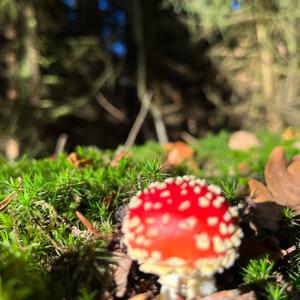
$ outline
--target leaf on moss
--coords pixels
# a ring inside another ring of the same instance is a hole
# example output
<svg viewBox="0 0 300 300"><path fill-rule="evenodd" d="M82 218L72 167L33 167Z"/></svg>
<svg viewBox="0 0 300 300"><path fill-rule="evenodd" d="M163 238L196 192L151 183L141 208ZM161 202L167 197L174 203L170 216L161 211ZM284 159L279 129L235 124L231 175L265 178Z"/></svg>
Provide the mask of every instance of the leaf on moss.
<svg viewBox="0 0 300 300"><path fill-rule="evenodd" d="M246 151L250 149L255 147L259 147L261 144L260 142L254 134L250 132L244 131L235 131L230 137L228 144L229 149L234 150L239 150Z"/></svg>
<svg viewBox="0 0 300 300"><path fill-rule="evenodd" d="M15 197L16 196L15 193L12 193L10 194L3 199L0 203L0 210L4 209Z"/></svg>
<svg viewBox="0 0 300 300"><path fill-rule="evenodd" d="M114 279L116 286L116 297L121 298L119 297L123 297L126 291L128 275L132 264L132 259L127 255L119 251L115 251L117 252L114 252L114 257L113 257L116 262L116 264L114 272Z"/></svg>
<svg viewBox="0 0 300 300"><path fill-rule="evenodd" d="M196 299L206 300L255 300L257 299L255 293L252 291L242 294L237 290L226 290L218 292L217 292L209 296L198 298Z"/></svg>
<svg viewBox="0 0 300 300"><path fill-rule="evenodd" d="M240 162L237 167L237 169L240 175L244 175L245 177L245 175L249 174L250 170L250 167L248 163L246 162Z"/></svg>
<svg viewBox="0 0 300 300"><path fill-rule="evenodd" d="M178 165L185 161L186 160L193 157L193 149L187 144L183 142L179 141L177 141L177 142L165 144L165 148L167 152L167 162L171 165Z"/></svg>
<svg viewBox="0 0 300 300"><path fill-rule="evenodd" d="M111 159L110 166L113 167L117 167L119 163L119 161L123 159L125 157L130 156L130 153L124 149L121 149L121 150L117 152L112 160Z"/></svg>
<svg viewBox="0 0 300 300"><path fill-rule="evenodd" d="M251 198L255 203L274 202L281 206L286 206L298 211L300 210L300 159L294 159L288 166L285 156L284 150L282 146L274 148L269 157L269 159L266 165L264 174L265 176L266 185L255 179L250 179L249 182L250 194Z"/></svg>
<svg viewBox="0 0 300 300"><path fill-rule="evenodd" d="M68 160L72 165L75 168L88 166L92 164L92 160L90 159L88 159L80 158L77 153L73 152L68 155Z"/></svg>
<svg viewBox="0 0 300 300"><path fill-rule="evenodd" d="M285 140L300 139L300 129L298 128L289 127L287 128L282 132L281 137L284 141Z"/></svg>
<svg viewBox="0 0 300 300"><path fill-rule="evenodd" d="M152 293L148 292L146 293L141 293L129 298L128 300L148 300L153 298L153 297Z"/></svg>

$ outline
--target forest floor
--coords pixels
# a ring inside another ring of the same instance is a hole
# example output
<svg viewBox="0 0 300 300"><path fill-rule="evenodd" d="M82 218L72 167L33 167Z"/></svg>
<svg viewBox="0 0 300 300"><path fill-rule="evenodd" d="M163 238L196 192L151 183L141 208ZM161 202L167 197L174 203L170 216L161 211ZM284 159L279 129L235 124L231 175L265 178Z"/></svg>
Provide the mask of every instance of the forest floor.
<svg viewBox="0 0 300 300"><path fill-rule="evenodd" d="M217 287L223 294L216 294L214 299L300 299L300 257L299 253L300 223L298 208L300 204L299 191L300 175L298 132L289 130L280 135L261 131L253 135L232 136L225 132L195 141L189 145L182 143L172 143L165 147L153 142L124 151L101 150L85 147L77 147L76 153L59 155L38 160L24 157L16 161L0 160L0 300L71 299L81 300L104 299L128 299L135 296L139 299L150 299L159 293L160 287L157 276L140 272L137 264L128 257L122 239L121 226L128 202L137 192L146 188L153 182L176 176L191 175L206 179L209 183L219 185L230 204L239 208L240 224L244 233L239 257L234 266L217 276ZM248 183L251 178L264 183L266 175L276 181L266 186L266 190L272 194L271 206L266 209L257 205L261 199L251 198ZM273 151L277 146L283 146L287 160Z"/></svg>

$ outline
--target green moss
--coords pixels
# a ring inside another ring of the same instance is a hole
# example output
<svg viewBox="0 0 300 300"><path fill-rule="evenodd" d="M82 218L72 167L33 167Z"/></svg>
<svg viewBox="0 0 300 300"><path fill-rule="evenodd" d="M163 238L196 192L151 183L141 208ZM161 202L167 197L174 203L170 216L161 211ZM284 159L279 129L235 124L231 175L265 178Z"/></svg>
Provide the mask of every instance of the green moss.
<svg viewBox="0 0 300 300"><path fill-rule="evenodd" d="M279 135L262 132L257 134L263 146L246 151L231 151L228 147L229 133L223 132L216 136L209 135L204 139L195 142L192 146L195 151L194 163L193 167L186 163L166 171L161 167L166 158L163 148L154 142L150 142L143 146L136 146L132 148L129 155L124 157L115 168L110 166L110 161L114 156L114 151L100 151L94 148L78 147L76 151L81 157L92 160L90 164L81 168L74 168L68 160L66 154L60 154L57 158L31 159L24 157L17 161L0 160L0 194L1 200L11 194L13 199L10 204L0 211L0 300L55 299L97 299L105 289L113 290L108 264L112 262L107 248L110 241L105 236L114 232L118 220L116 214L121 206L127 203L137 191L146 187L153 181L163 179L171 175L193 174L208 177L209 181L221 185L227 198L235 203L242 201L239 191L241 187L246 186L248 177L261 177L269 154L273 147L283 144L289 158L297 152L293 147L293 141L282 141ZM74 214L77 209L92 222L104 237L99 239L87 239L84 234L74 234L74 230L84 233L86 229ZM298 230L297 217L286 211L285 225L279 235L284 235L288 231L288 244L292 241L293 232ZM256 263L252 262L244 269L244 279L247 284L259 274L263 274L259 268L254 268ZM288 280L298 288L298 269L293 268L293 276L287 276ZM238 167L240 163L246 164L249 169L246 175L239 174ZM282 293L274 286L269 286L268 293ZM262 264L258 259L258 267L262 268ZM271 274L273 266L266 275Z"/></svg>

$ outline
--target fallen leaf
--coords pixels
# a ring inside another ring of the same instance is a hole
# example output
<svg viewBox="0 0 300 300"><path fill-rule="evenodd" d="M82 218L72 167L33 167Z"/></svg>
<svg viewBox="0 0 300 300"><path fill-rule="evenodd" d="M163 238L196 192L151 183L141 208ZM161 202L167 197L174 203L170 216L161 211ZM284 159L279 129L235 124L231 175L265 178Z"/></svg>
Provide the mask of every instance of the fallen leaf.
<svg viewBox="0 0 300 300"><path fill-rule="evenodd" d="M119 251L113 252L114 256L113 257L116 263L114 273L114 279L116 286L116 291L115 295L119 298L124 296L125 292L126 292L128 275L132 264L132 259L127 255ZM143 298L146 299L148 298Z"/></svg>
<svg viewBox="0 0 300 300"><path fill-rule="evenodd" d="M79 158L78 154L74 152L73 152L68 155L68 160L75 168L89 166L87 165L91 165L92 161L91 159L85 159Z"/></svg>
<svg viewBox="0 0 300 300"><path fill-rule="evenodd" d="M240 175L246 175L250 172L250 168L249 166L246 162L242 162L238 164L237 168Z"/></svg>
<svg viewBox="0 0 300 300"><path fill-rule="evenodd" d="M283 140L300 139L300 128L297 128L289 127L287 128L282 132L281 137Z"/></svg>
<svg viewBox="0 0 300 300"><path fill-rule="evenodd" d="M257 299L255 294L254 291L249 292L242 294L240 294L239 290L225 290L227 291L223 291L217 292L209 296L201 297L202 298L197 298L197 300L255 300Z"/></svg>
<svg viewBox="0 0 300 300"><path fill-rule="evenodd" d="M10 204L12 200L16 197L16 193L14 192L10 194L3 199L0 203L0 210L4 209L6 206Z"/></svg>
<svg viewBox="0 0 300 300"><path fill-rule="evenodd" d="M177 141L177 142L165 144L165 148L167 152L167 162L171 165L178 165L182 163L184 161L190 158L192 158L193 154L194 153L192 148L187 144L183 142L179 141Z"/></svg>
<svg viewBox="0 0 300 300"><path fill-rule="evenodd" d="M250 190L250 197L255 203L274 202L281 206L287 206L295 210L300 211L300 159L294 159L288 166L285 156L284 150L282 146L278 146L272 150L265 168L264 176L265 176L266 185L255 179L250 179L248 183Z"/></svg>
<svg viewBox="0 0 300 300"><path fill-rule="evenodd" d="M261 145L260 141L257 138L253 133L245 131L236 131L238 132L234 132L230 137L228 144L229 149L234 150L239 150L246 151L254 147L257 147Z"/></svg>
<svg viewBox="0 0 300 300"><path fill-rule="evenodd" d="M120 160L125 157L129 155L129 152L123 149L121 149L121 150L117 152L113 159L111 160L110 165L112 167L117 167L119 163Z"/></svg>
<svg viewBox="0 0 300 300"><path fill-rule="evenodd" d="M147 300L152 298L153 297L152 293L148 292L146 293L144 293L138 294L134 296L129 298L128 300Z"/></svg>

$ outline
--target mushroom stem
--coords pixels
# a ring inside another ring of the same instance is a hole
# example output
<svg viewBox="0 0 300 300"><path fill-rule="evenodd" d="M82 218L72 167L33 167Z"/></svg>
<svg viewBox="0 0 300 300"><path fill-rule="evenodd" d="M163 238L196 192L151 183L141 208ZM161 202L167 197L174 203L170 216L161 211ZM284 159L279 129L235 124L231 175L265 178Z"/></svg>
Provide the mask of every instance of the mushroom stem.
<svg viewBox="0 0 300 300"><path fill-rule="evenodd" d="M192 300L198 297L207 296L212 294L216 290L214 277L201 276L198 272L196 272L189 276L184 276L176 274L172 274L166 275L160 277L159 282L161 285L161 290L159 295L155 300L178 300L180 296L184 297L187 300Z"/></svg>
<svg viewBox="0 0 300 300"><path fill-rule="evenodd" d="M181 276L177 274L168 274L170 275L165 275L160 277L158 281L161 284L161 288L160 293L156 299L159 300L171 300L178 299L178 296L181 295Z"/></svg>
<svg viewBox="0 0 300 300"><path fill-rule="evenodd" d="M186 300L189 300L194 299L198 296L203 297L201 296L206 296L211 295L214 291L215 293L216 289L215 278L212 276L208 277L199 275L199 273L196 273L196 274L189 278L187 282L186 293Z"/></svg>

